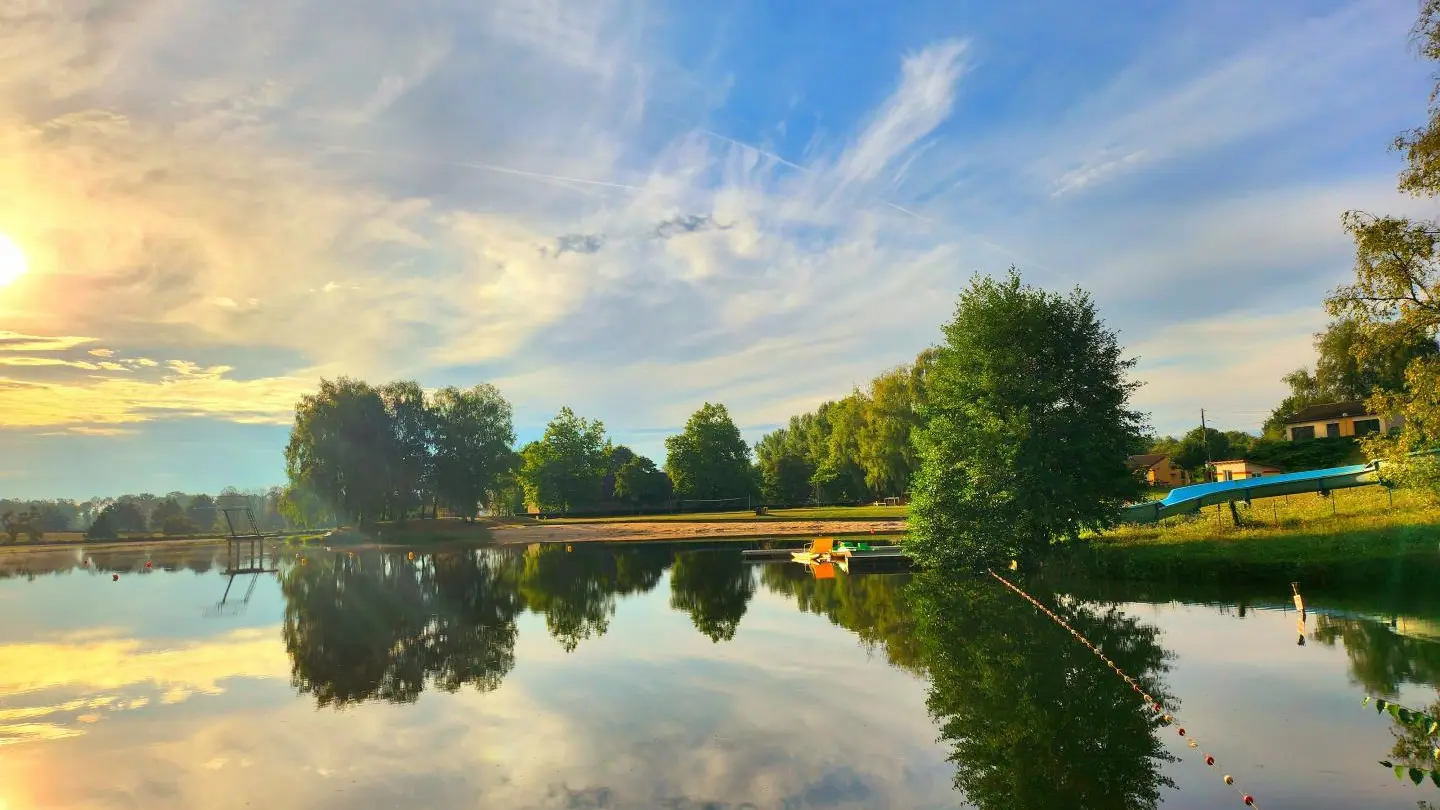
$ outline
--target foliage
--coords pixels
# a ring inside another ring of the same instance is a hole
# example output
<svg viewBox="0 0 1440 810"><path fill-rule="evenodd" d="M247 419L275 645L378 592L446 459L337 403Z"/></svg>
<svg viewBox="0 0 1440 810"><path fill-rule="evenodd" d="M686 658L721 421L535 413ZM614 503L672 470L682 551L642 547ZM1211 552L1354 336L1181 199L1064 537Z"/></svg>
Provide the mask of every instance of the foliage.
<svg viewBox="0 0 1440 810"><path fill-rule="evenodd" d="M652 505L669 499L671 495L671 484L668 475L663 471L658 469L653 461L645 456L632 456L615 471L612 493L616 499L638 505Z"/></svg>
<svg viewBox="0 0 1440 810"><path fill-rule="evenodd" d="M189 520L204 532L215 528L219 516L214 498L207 494L202 493L191 498L186 509Z"/></svg>
<svg viewBox="0 0 1440 810"><path fill-rule="evenodd" d="M1184 469L1192 471L1202 469L1207 461L1219 461L1231 458L1231 437L1225 433L1213 428L1202 428L1197 426L1180 439L1171 459L1176 465Z"/></svg>
<svg viewBox="0 0 1440 810"><path fill-rule="evenodd" d="M472 519L515 463L510 447L514 440L510 406L492 385L479 385L467 390L445 387L428 399L415 381L397 381L375 388L361 381L344 378L321 381L320 390L300 400L286 451L288 486L274 502L294 524L314 527L335 518L364 525L382 520L401 522L428 504L437 509L441 502L457 513Z"/></svg>
<svg viewBox="0 0 1440 810"><path fill-rule="evenodd" d="M854 632L867 651L881 650L890 664L921 677L926 675L921 646L914 631L914 621L905 587L910 581L909 574L848 576L819 580L801 567L789 565L770 565L761 567L760 580L770 592L793 598L801 611L826 617L831 623Z"/></svg>
<svg viewBox="0 0 1440 810"><path fill-rule="evenodd" d="M1103 326L1090 299L1078 289L1066 298L1023 285L1014 268L1003 282L978 276L960 297L954 320L943 328L945 340L927 374L926 424L916 433L922 464L914 483L907 550L921 563L933 566L984 566L1042 554L1056 538L1077 538L1082 530L1113 525L1118 507L1139 493L1139 485L1125 461L1141 434L1142 418L1126 406L1137 385L1126 378L1135 361L1123 359L1115 334Z"/></svg>
<svg viewBox="0 0 1440 810"><path fill-rule="evenodd" d="M936 353L929 348L912 363L889 370L872 380L867 391L856 390L842 400L822 403L814 412L792 417L787 425L763 436L754 447L762 497L769 503L794 505L809 502L859 501L906 494L918 462L911 436L921 422L920 407L925 398L925 382Z"/></svg>
<svg viewBox="0 0 1440 810"><path fill-rule="evenodd" d="M716 643L732 639L755 591L753 569L736 553L728 550L680 552L675 553L670 579L671 591L670 608L688 613L696 629Z"/></svg>
<svg viewBox="0 0 1440 810"><path fill-rule="evenodd" d="M750 450L723 404L706 402L690 417L681 433L665 438L667 454L665 468L677 499L714 499L744 497L752 494L754 489L749 457Z"/></svg>
<svg viewBox="0 0 1440 810"><path fill-rule="evenodd" d="M1367 348L1365 325L1357 318L1346 316L1332 321L1325 331L1313 336L1317 359L1314 372L1307 368L1297 369L1281 378L1291 392L1273 411L1264 424L1263 434L1271 438L1285 438L1284 424L1303 408L1318 404L1367 399L1381 392L1397 393L1404 389L1405 371L1411 360L1435 355L1440 349L1433 338L1418 334L1397 336L1395 341Z"/></svg>
<svg viewBox="0 0 1440 810"><path fill-rule="evenodd" d="M288 476L291 484L313 493L327 503L345 520L363 524L382 519L395 499L389 489L393 482L387 473L394 452L391 423L384 401L374 388L363 382L342 377L335 381L323 380L317 393L304 396L298 404L289 442L285 452Z"/></svg>
<svg viewBox="0 0 1440 810"><path fill-rule="evenodd" d="M549 423L541 439L526 446L521 452L522 460L520 476L528 501L540 509L570 511L597 501L606 471L607 442L603 423L578 417L569 407L564 407Z"/></svg>
<svg viewBox="0 0 1440 810"><path fill-rule="evenodd" d="M160 525L161 532L167 536L190 535L199 533L199 529L185 514L175 514L164 518Z"/></svg>
<svg viewBox="0 0 1440 810"><path fill-rule="evenodd" d="M606 470L601 482L600 499L604 501L624 501L624 497L616 492L618 482L617 477L620 469L637 456L632 449L624 445L607 446L606 457Z"/></svg>
<svg viewBox="0 0 1440 810"><path fill-rule="evenodd" d="M1326 299L1326 309L1334 316L1354 321L1357 333L1352 350L1359 362L1395 356L1407 345L1434 344L1440 333L1440 223L1393 216L1375 216L1358 210L1345 213L1343 223L1356 242L1355 282L1336 288ZM1415 460L1410 452L1440 446L1440 356L1431 348L1422 356L1410 357L1400 389L1372 391L1367 403L1373 411L1401 416L1404 424L1395 435L1366 437L1367 453L1384 458L1406 483L1423 484L1440 493L1440 465L1432 459ZM1399 188L1418 196L1440 196L1440 85L1431 94L1427 124L1398 137L1393 144L1407 159L1400 177ZM1421 56L1433 62L1440 61L1440 0L1425 0L1412 33Z"/></svg>
<svg viewBox="0 0 1440 810"><path fill-rule="evenodd" d="M88 531L91 537L116 537L120 532L139 533L147 531L147 518L133 501L120 500L110 504L102 510Z"/></svg>
<svg viewBox="0 0 1440 810"><path fill-rule="evenodd" d="M159 502L150 513L149 522L151 526L159 528L163 527L168 523L189 525L185 511L176 498L168 496ZM164 532L168 534L175 533L189 533L187 532Z"/></svg>
<svg viewBox="0 0 1440 810"><path fill-rule="evenodd" d="M1391 732L1394 742L1390 756L1397 761L1385 760L1378 763L1393 771L1398 780L1407 778L1417 786L1428 780L1440 788L1440 700L1424 711L1415 710L1382 698L1377 698L1373 700L1377 713L1389 715L1392 725ZM1373 697L1367 695L1363 704L1369 706Z"/></svg>
<svg viewBox="0 0 1440 810"><path fill-rule="evenodd" d="M384 512L395 520L403 521L411 511L422 505L426 494L436 491L436 469L439 453L433 453L431 448L437 444L438 413L444 406L433 408L427 402L423 391L416 381L392 381L379 387L376 392L382 401L389 429L385 438L388 503Z"/></svg>
<svg viewBox="0 0 1440 810"><path fill-rule="evenodd" d="M1021 599L990 580L926 572L911 585L909 596L930 679L927 705L952 753L949 758L956 767L955 786L973 806L987 810L1037 810L1053 808L1156 808L1163 788L1176 787L1161 769L1175 760L1158 737L1159 718L1143 709L1132 689L1082 644ZM1035 592L1124 670L1144 683L1146 690L1170 707L1179 704L1162 682L1173 656L1160 645L1160 631L1110 605L1059 604L1046 593Z"/></svg>
<svg viewBox="0 0 1440 810"><path fill-rule="evenodd" d="M492 507L491 495L505 476L514 470L517 460L511 449L515 439L511 406L494 386L482 384L467 390L450 387L439 390L434 396L431 412L435 438L434 461L436 496L455 512L469 520L477 515L479 506Z"/></svg>
<svg viewBox="0 0 1440 810"><path fill-rule="evenodd" d="M1354 464L1364 462L1361 445L1352 437L1319 437L1312 440L1294 442L1284 439L1263 438L1257 441L1244 457L1255 462L1271 465L1288 472L1293 472Z"/></svg>
<svg viewBox="0 0 1440 810"><path fill-rule="evenodd" d="M21 534L25 534L30 542L39 542L43 537L43 532L38 511L32 509L23 511L6 511L0 515L0 527L7 536L11 544L17 542Z"/></svg>
<svg viewBox="0 0 1440 810"><path fill-rule="evenodd" d="M285 488L276 506L289 525L305 529L314 529L334 524L334 513L316 494L305 487L292 484Z"/></svg>

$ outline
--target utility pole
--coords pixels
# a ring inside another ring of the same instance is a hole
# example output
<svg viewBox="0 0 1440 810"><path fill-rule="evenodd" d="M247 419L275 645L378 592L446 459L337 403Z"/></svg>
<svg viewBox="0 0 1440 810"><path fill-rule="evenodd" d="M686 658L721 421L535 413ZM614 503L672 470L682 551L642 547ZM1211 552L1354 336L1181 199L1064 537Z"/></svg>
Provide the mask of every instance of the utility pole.
<svg viewBox="0 0 1440 810"><path fill-rule="evenodd" d="M1205 411L1203 407L1200 412L1201 417L1202 437L1202 443L1205 449L1206 463L1206 481L1210 480L1212 468L1212 462L1208 438L1208 430L1206 426Z"/></svg>

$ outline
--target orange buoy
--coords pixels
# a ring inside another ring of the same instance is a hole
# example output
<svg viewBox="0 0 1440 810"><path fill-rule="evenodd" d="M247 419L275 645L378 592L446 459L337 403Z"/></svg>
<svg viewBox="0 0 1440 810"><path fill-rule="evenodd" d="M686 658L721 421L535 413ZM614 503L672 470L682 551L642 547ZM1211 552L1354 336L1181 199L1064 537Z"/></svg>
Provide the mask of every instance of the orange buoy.
<svg viewBox="0 0 1440 810"><path fill-rule="evenodd" d="M112 574L112 581L118 581L119 579L119 575L118 573L116 574Z"/></svg>

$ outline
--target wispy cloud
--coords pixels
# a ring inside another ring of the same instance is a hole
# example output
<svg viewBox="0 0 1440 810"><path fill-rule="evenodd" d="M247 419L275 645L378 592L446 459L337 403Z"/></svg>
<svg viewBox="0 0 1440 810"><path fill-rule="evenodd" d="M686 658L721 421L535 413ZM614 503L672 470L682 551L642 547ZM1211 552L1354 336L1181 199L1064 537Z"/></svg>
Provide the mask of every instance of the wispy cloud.
<svg viewBox="0 0 1440 810"><path fill-rule="evenodd" d="M0 358L0 365L44 366L91 371L121 372L117 377L104 374L72 374L61 378L24 380L0 375L0 409L5 427L63 427L65 432L81 435L104 436L127 436L135 431L120 427L173 417L203 417L255 424L288 424L293 417L293 409L300 396L312 389L318 378L266 378L247 380L230 377L233 369L226 366L203 367L190 361L170 360L163 367L153 361L100 364L111 368L102 369L95 364L54 358Z"/></svg>
<svg viewBox="0 0 1440 810"><path fill-rule="evenodd" d="M703 399L723 398L745 425L764 425L845 390L930 344L969 275L1017 263L1035 283L1091 288L1130 343L1317 303L1349 269L1339 211L1356 204L1396 207L1387 138L1423 112L1424 72L1403 49L1413 9L1361 0L1313 16L1290 5L1243 17L1198 1L1125 16L1126 26L1086 29L1090 16L1058 3L1050 13L921 18L915 9L891 14L904 37L819 30L803 66L751 36L726 39L721 23L746 10L689 7L665 14L630 0L438 4L419 15L368 2L340 21L318 0L235 8L216 2L71 0L17 11L0 34L0 186L0 229L23 245L34 271L0 294L1 347L0 422L40 429L128 429L180 415L284 424L296 398L322 375L415 376L427 385L500 381L525 425L541 422L563 403L633 429L677 423ZM1147 389L1157 409L1179 408L1191 383L1157 376ZM1229 350L1213 346L1187 361L1197 376L1229 368Z"/></svg>

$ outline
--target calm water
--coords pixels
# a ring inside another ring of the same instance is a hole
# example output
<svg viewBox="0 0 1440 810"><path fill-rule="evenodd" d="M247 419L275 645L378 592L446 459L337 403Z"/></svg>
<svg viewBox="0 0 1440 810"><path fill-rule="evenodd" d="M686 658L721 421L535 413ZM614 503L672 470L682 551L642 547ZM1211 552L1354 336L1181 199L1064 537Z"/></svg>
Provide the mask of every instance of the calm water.
<svg viewBox="0 0 1440 810"><path fill-rule="evenodd" d="M1440 805L1440 788L1402 783L1378 764L1395 744L1390 719L1360 705L1368 693L1419 708L1440 701L1440 594L1378 588L1372 593L1309 593L1303 626L1288 593L1092 586L1028 587L1047 604L1062 603L1073 624L1171 702L1202 749L1189 749L1175 730L1153 724L1130 689L1070 636L994 582L851 573L823 580L797 565L745 566L737 554L652 545L388 554L289 553L275 574L236 577L225 603L224 549L130 549L120 552L6 555L0 563L0 808L674 808L1205 808L1241 806L1238 794L1199 760L1207 749L1262 808L1415 808L1422 800Z"/></svg>

